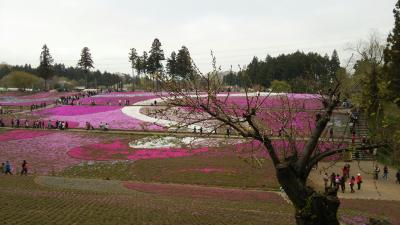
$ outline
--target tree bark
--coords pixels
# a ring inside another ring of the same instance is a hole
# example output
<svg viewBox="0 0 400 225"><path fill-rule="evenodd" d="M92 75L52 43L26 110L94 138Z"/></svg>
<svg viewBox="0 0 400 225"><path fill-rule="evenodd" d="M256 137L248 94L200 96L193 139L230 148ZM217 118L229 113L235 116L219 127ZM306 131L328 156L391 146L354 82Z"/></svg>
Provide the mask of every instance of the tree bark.
<svg viewBox="0 0 400 225"><path fill-rule="evenodd" d="M318 193L312 188L306 185L306 178L296 173L293 165L287 161L278 165L276 170L279 183L281 184L285 192L295 207L296 212L295 217L297 225L339 225L339 222L337 218L337 213L340 203L336 189L328 189L326 193Z"/></svg>

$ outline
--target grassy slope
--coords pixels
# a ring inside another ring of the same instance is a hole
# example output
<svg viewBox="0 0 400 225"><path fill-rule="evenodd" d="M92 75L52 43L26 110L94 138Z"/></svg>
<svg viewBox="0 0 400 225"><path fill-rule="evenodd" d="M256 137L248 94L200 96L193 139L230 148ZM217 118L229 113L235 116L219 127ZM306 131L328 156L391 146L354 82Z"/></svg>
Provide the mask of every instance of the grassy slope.
<svg viewBox="0 0 400 225"><path fill-rule="evenodd" d="M194 184L215 186L248 188L273 189L279 188L275 175L275 171L269 160L265 161L261 169L250 163L246 163L244 159L232 155L216 156L204 156L198 155L196 156L178 158L160 159L142 160L134 162L118 163L115 164L103 163L93 165L77 166L68 169L59 174L63 176L94 178L124 180L136 180L146 182L179 183L184 184ZM221 171L202 172L201 169L216 169Z"/></svg>
<svg viewBox="0 0 400 225"><path fill-rule="evenodd" d="M0 212L1 224L83 224L87 225L95 224L221 224L294 224L291 216L292 210L287 204L279 205L272 202L254 201L230 201L218 199L207 199L184 197L173 197L137 192L129 193L109 193L61 189L44 187L34 183L32 177L8 177L2 176L0 180Z"/></svg>

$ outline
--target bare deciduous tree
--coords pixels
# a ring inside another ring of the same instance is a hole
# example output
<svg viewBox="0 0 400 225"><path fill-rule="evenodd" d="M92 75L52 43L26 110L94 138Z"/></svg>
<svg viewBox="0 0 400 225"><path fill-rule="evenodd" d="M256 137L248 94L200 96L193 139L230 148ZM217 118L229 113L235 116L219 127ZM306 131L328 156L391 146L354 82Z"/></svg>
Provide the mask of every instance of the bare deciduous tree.
<svg viewBox="0 0 400 225"><path fill-rule="evenodd" d="M270 93L264 93L246 88L243 93L245 101L240 104L235 104L235 93L224 92L216 67L216 62L213 56L214 71L206 75L199 74L198 79L177 84L174 80L167 76L161 76L163 92L160 97L163 104L155 114L161 119L179 117L179 122L170 125L179 128L189 127L193 129L200 128L209 134L226 129L232 129L237 135L260 142L272 161L276 171L277 179L296 209L295 216L298 225L314 225L319 224L338 225L337 212L340 204L336 188L328 188L325 193L318 192L307 184L308 177L313 167L320 161L331 156L350 151L374 148L381 145L361 146L352 146L344 144L345 135L332 142L329 148L322 149L320 144L328 142L325 136L327 126L331 120L335 110L338 106L340 95L339 90L340 84L337 80L333 87L322 93L310 96L313 102L320 101L320 107L312 110L307 109L306 103L297 101L290 95L274 95ZM305 113L308 126L307 132L297 129L293 122L299 113ZM276 139L284 140L286 144L284 149L273 144ZM279 100L279 104L265 104L270 99ZM270 116L274 114L275 118L263 122L263 116ZM273 121L278 121L279 127L272 126Z"/></svg>

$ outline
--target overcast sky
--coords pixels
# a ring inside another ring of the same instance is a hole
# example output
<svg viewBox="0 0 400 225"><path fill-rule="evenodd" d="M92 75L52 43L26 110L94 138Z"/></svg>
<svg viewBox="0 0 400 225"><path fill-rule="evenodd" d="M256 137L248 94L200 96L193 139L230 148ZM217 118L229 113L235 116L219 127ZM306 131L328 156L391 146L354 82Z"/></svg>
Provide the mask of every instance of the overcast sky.
<svg viewBox="0 0 400 225"><path fill-rule="evenodd" d="M157 1L149 0L142 1L130 0L0 0L0 62L6 62L10 64L23 64L27 63L37 66L42 45L46 43L56 62L76 66L82 47L88 46L91 50L96 69L127 73L131 71L127 57L130 48L134 47L140 52L149 50L154 38L159 37L166 56L183 45L188 47L194 60L203 72L207 72L211 67L210 49L215 52L218 64L226 71L232 66L248 64L254 55L264 59L267 54L274 56L281 53L289 53L298 50L331 54L334 49L338 50L343 63L350 53L345 51L347 44L367 37L371 30L377 30L385 38L393 26L394 21L392 13L396 0L249 0L245 1L231 0L161 0Z"/></svg>

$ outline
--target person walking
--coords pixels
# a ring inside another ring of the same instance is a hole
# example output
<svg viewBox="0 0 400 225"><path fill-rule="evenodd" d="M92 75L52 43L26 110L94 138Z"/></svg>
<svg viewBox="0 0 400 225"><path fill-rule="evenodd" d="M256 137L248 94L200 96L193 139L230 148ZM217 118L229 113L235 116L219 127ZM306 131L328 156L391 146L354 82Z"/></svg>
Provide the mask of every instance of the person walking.
<svg viewBox="0 0 400 225"><path fill-rule="evenodd" d="M343 176L341 177L339 183L340 181L340 185L342 193L345 193L345 188L346 184L345 186L346 182L346 178L347 177Z"/></svg>
<svg viewBox="0 0 400 225"><path fill-rule="evenodd" d="M330 187L335 187L336 185L335 186L336 181L335 183L336 178L336 174L334 173L332 173L330 177L331 183L330 182Z"/></svg>
<svg viewBox="0 0 400 225"><path fill-rule="evenodd" d="M380 179L379 178L380 169L378 165L375 166L374 175L374 179L376 180Z"/></svg>
<svg viewBox="0 0 400 225"><path fill-rule="evenodd" d="M340 187L340 184L341 178L339 174L337 174L335 178L335 187L337 191Z"/></svg>
<svg viewBox="0 0 400 225"><path fill-rule="evenodd" d="M11 163L8 161L6 161L5 166L5 174L9 174L12 175L12 170Z"/></svg>
<svg viewBox="0 0 400 225"><path fill-rule="evenodd" d="M0 168L1 169L0 171L3 175L5 172L5 164L3 161Z"/></svg>
<svg viewBox="0 0 400 225"><path fill-rule="evenodd" d="M385 164L383 171L383 177L382 178L386 180L388 180L388 176L389 170L388 172L388 168Z"/></svg>
<svg viewBox="0 0 400 225"><path fill-rule="evenodd" d="M347 168L347 164L345 164L342 169L342 175L343 177L347 177L348 175Z"/></svg>
<svg viewBox="0 0 400 225"><path fill-rule="evenodd" d="M355 178L353 175L350 180L350 181L349 185L350 183L351 193L352 193L356 192L354 190Z"/></svg>
<svg viewBox="0 0 400 225"><path fill-rule="evenodd" d="M396 179L397 177L396 183L400 184L400 169L399 169L396 174Z"/></svg>
<svg viewBox="0 0 400 225"><path fill-rule="evenodd" d="M323 178L325 190L327 190L328 186L329 176L326 172L323 176Z"/></svg>
<svg viewBox="0 0 400 225"><path fill-rule="evenodd" d="M27 175L28 171L28 162L27 164L26 160L23 160L22 166L21 175Z"/></svg>
<svg viewBox="0 0 400 225"><path fill-rule="evenodd" d="M361 188L362 181L362 177L361 177L360 173L358 173L356 179L357 186L357 190L360 190Z"/></svg>

